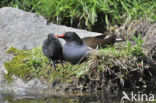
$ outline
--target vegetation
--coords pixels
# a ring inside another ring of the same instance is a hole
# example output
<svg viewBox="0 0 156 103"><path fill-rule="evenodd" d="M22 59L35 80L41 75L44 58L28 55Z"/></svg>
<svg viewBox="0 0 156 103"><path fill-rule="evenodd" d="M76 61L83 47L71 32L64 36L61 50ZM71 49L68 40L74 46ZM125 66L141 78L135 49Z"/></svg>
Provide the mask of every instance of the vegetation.
<svg viewBox="0 0 156 103"><path fill-rule="evenodd" d="M115 64L113 63L111 58L117 59L122 61L124 58L129 59L133 58L134 57L143 57L144 55L142 48L141 50L142 42L142 41L139 34L138 38L134 37L134 39L136 43L134 46L130 45L130 41L127 42L126 46L120 49L116 49L117 47L118 46L108 47L104 49L101 49L98 51L93 52L92 56L89 59L89 60L84 63L75 65L73 65L67 62L62 64L62 66L59 62L56 69L52 68L52 66L48 64L48 62L49 60L42 54L41 47L36 48L29 50L17 50L16 48L12 47L8 50L8 53L13 53L14 55L13 60L5 63L5 67L9 73L5 75L5 76L8 81L12 81L13 80L12 75L13 75L17 76L27 81L28 80L32 78L36 77L40 78L45 79L52 82L53 81L58 79L59 80L67 82L71 82L73 76L78 78L81 77L87 73L90 72L91 68L96 66L97 68L97 73L101 71L105 71L105 67L106 69L109 64L111 66Z"/></svg>
<svg viewBox="0 0 156 103"><path fill-rule="evenodd" d="M1 0L0 3L0 7L6 6L10 6L22 9L28 11L35 12L35 13L43 15L45 17L51 22L51 21L55 23L60 24L76 27L82 28L86 28L90 30L97 31L102 31L106 29L109 29L111 25L121 25L126 22L126 23L131 21L133 19L138 19L136 18L143 19L147 19L153 22L156 21L156 14L155 16L156 8L156 1L154 0L104 0Z"/></svg>
<svg viewBox="0 0 156 103"><path fill-rule="evenodd" d="M132 47L132 45L130 41L128 40L130 39L127 39L126 48L127 53L131 53L132 55L140 57L138 56L142 56L146 55L143 53L143 49L142 49L144 38L143 40L140 33L138 36L138 39L136 36L132 35L130 35L131 37L134 41L136 45Z"/></svg>
<svg viewBox="0 0 156 103"><path fill-rule="evenodd" d="M14 55L14 56L11 62L6 62L5 65L6 70L7 68L8 74L4 76L6 77L8 81L12 81L13 80L12 75L18 76L26 81L32 78L37 77L43 78L49 80L47 81L52 81L58 79L63 80L61 81L68 80L69 80L71 76L75 75L80 76L84 71L84 65L86 65L87 64L81 65L74 65L74 66L69 63L65 63L62 65L59 64L58 63L56 71L51 65L48 65L48 61L50 61L42 54L41 47L36 48L29 50L17 50L16 48L12 47L8 50L8 53L13 53Z"/></svg>
<svg viewBox="0 0 156 103"><path fill-rule="evenodd" d="M25 79L28 77L29 77L29 80L32 74L34 78L35 76L36 78L37 73L39 76L38 71L40 70L46 66L48 59L40 54L43 52L41 52L41 48L37 48L30 50L25 51L19 50L15 49L17 48L11 47L8 51L8 53L13 53L15 55L11 62L6 62L5 65L6 69L7 67L8 73L6 76L6 78L10 81L12 81L12 76L13 74L22 78Z"/></svg>

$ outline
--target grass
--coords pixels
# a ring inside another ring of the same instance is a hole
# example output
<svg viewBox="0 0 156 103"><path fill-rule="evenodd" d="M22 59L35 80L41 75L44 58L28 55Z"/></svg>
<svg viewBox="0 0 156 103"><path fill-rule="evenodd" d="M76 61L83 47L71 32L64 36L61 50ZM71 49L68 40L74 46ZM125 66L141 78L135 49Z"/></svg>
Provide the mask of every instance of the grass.
<svg viewBox="0 0 156 103"><path fill-rule="evenodd" d="M155 16L156 10L156 1L154 0L116 0L66 0L21 0L1 0L0 5L0 7L6 6L10 6L22 9L26 11L30 11L39 14L43 15L45 17L51 22L51 21L55 23L60 24L77 27L82 28L85 26L85 28L91 30L94 26L96 23L106 25L105 27L100 27L104 29L109 29L112 24L121 25L126 22L130 22L133 19L147 19L152 22L156 22L156 14Z"/></svg>
<svg viewBox="0 0 156 103"><path fill-rule="evenodd" d="M140 33L138 36L139 37L133 36L135 35L130 35L130 37L134 40L135 44L133 47L132 44L129 40L130 39L127 39L127 43L125 45L126 49L125 50L126 52L132 54L132 55L140 57L138 56L144 56L145 54L143 52L142 45L143 47L144 38L143 40Z"/></svg>

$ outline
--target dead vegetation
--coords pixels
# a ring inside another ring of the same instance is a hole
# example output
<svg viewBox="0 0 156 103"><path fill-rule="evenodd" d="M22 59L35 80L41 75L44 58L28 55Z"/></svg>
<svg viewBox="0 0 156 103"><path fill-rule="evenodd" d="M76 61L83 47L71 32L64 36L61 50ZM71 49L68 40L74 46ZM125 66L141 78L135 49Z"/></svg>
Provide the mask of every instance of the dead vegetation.
<svg viewBox="0 0 156 103"><path fill-rule="evenodd" d="M135 57L131 58L132 57L126 58L121 58L108 56L106 57L101 57L99 58L103 58L101 62L101 59L100 59L91 65L90 65L88 69L89 69L83 76L77 79L77 82L75 82L75 80L70 84L72 85L71 87L75 90L90 90L88 91L97 90L103 90L107 89L112 90L124 90L122 89L131 90L136 90L153 89L151 88L155 89L155 81L153 77L153 75L151 71L152 68L147 64L146 59L138 58ZM104 64L103 61L107 61L108 64ZM70 87L69 89L71 89Z"/></svg>

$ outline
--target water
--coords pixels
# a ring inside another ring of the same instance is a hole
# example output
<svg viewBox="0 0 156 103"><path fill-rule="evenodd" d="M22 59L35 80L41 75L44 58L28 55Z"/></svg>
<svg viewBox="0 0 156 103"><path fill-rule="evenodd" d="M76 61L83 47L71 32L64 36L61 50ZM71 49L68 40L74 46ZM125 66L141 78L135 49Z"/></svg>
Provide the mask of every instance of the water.
<svg viewBox="0 0 156 103"><path fill-rule="evenodd" d="M88 93L90 92L84 92L65 94L62 93L62 95L58 95L58 94L53 95L49 96L51 95L40 94L40 95L38 94L34 95L36 94L30 95L31 94L23 96L22 96L9 93L1 93L0 91L0 103L121 103L121 99L123 96L123 91L117 93L117 92L112 94L111 92L105 92L100 91L96 92ZM137 102L127 101L124 103L156 103L156 99L154 102ZM127 92L128 96L130 97L131 93L130 95L131 92ZM139 92L135 93L138 94L138 93ZM155 93L154 96L156 96ZM137 100L137 97L136 98Z"/></svg>
<svg viewBox="0 0 156 103"><path fill-rule="evenodd" d="M0 103L120 103L120 96L118 96L106 94L102 92L94 92L90 93L78 93L71 95L72 94L67 94L63 96L54 95L50 96L41 95L39 96L40 95L34 96L29 96L31 95L23 96L15 95L8 93L0 93Z"/></svg>

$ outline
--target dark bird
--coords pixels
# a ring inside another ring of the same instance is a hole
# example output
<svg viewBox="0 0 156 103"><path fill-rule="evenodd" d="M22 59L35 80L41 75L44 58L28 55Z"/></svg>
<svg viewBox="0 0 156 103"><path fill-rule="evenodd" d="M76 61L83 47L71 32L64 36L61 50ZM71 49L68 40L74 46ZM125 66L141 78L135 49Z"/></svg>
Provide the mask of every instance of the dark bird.
<svg viewBox="0 0 156 103"><path fill-rule="evenodd" d="M82 62L87 59L86 57L89 53L89 49L87 47L80 38L75 32L65 32L65 33L61 35L57 35L58 38L63 38L66 42L64 46L63 47L63 56L65 59L66 60L72 63L73 64L81 63Z"/></svg>
<svg viewBox="0 0 156 103"><path fill-rule="evenodd" d="M88 45L86 46L90 47L94 49L98 47L100 47L104 48L108 45L113 45L115 43L116 39L116 35L111 35L110 37L103 39L103 35L99 35L101 36L89 37L82 38L82 39L85 45Z"/></svg>
<svg viewBox="0 0 156 103"><path fill-rule="evenodd" d="M48 36L44 41L42 47L42 51L44 55L48 58L49 58L49 63L52 62L52 65L55 69L55 61L61 59L62 59L62 46L60 42L57 38L53 37L56 36L52 33L49 33Z"/></svg>

